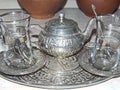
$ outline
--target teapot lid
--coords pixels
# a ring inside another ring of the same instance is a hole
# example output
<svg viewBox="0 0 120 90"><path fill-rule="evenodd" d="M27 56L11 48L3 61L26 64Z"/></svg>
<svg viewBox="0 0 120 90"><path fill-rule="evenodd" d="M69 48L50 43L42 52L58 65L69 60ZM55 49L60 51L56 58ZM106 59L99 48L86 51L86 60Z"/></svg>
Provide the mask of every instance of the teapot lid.
<svg viewBox="0 0 120 90"><path fill-rule="evenodd" d="M66 35L64 36L69 35L76 34L81 31L78 29L78 25L77 22L74 21L70 19L66 19L64 13L60 13L59 16L59 18L54 19L47 22L45 27L45 31L50 34L55 35L62 36Z"/></svg>

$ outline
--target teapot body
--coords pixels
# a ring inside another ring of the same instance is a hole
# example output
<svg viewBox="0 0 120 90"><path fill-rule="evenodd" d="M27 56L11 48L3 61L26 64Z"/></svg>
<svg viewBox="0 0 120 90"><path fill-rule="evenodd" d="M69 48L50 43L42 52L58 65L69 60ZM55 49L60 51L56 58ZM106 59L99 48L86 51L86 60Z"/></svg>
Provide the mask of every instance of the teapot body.
<svg viewBox="0 0 120 90"><path fill-rule="evenodd" d="M82 41L84 40L84 36L80 36L82 35L80 34L79 33L74 35L75 34L67 36L62 35L64 36L60 36L52 35L52 36L49 34L42 32L41 33L39 36L40 40L39 38L39 43L40 49L46 52L46 53L51 55L55 57L65 57L70 56L76 53L82 48L84 43Z"/></svg>
<svg viewBox="0 0 120 90"><path fill-rule="evenodd" d="M81 31L78 26L77 22L73 21L75 20L65 18L63 13L60 13L59 18L50 20L47 22L46 23L44 29L42 30L41 31L39 35L39 42L38 40L39 47L42 51L46 53L55 57L62 58L68 57L73 55L79 52L84 45L90 37L92 31L94 27L93 28L94 24L94 19L91 19L88 23L87 27L85 28L84 32L81 32Z"/></svg>

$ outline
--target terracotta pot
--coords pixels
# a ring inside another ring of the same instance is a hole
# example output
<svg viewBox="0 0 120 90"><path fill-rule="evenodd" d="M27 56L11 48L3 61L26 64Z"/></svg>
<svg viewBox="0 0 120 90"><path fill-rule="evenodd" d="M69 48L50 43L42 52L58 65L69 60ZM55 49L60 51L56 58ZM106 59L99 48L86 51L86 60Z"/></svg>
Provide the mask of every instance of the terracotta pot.
<svg viewBox="0 0 120 90"><path fill-rule="evenodd" d="M29 13L30 13L33 18L49 18L53 16L54 16L54 14L63 8L67 1L68 0L18 0L19 3L21 7L27 11Z"/></svg>
<svg viewBox="0 0 120 90"><path fill-rule="evenodd" d="M120 1L120 0L76 0L77 2L78 7L84 12L87 16L92 17L94 16L94 14L91 7L91 4L94 4L96 6L96 10L97 14L107 14L112 13L119 7Z"/></svg>

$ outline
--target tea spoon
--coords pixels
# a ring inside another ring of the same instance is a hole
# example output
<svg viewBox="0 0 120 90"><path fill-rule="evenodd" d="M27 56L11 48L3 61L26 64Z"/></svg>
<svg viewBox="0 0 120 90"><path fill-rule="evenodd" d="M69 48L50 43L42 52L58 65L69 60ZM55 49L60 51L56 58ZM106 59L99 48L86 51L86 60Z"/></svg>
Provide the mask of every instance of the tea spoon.
<svg viewBox="0 0 120 90"><path fill-rule="evenodd" d="M94 53L91 53L91 58L94 59L94 57L97 51L101 50L101 48L103 44L105 41L104 42L104 37L105 37L103 33L103 29L105 29L104 26L103 22L99 19L98 20L98 16L96 12L96 8L92 3L92 9L94 13L96 21L96 24L97 28L96 26L97 30L97 34L95 40L95 45L92 52ZM111 55L109 51L109 49L105 49L107 55L108 55L110 61ZM104 46L108 48L110 47L110 45L105 46L107 45ZM98 45L96 44L99 43ZM96 49L97 49L97 50L96 51Z"/></svg>

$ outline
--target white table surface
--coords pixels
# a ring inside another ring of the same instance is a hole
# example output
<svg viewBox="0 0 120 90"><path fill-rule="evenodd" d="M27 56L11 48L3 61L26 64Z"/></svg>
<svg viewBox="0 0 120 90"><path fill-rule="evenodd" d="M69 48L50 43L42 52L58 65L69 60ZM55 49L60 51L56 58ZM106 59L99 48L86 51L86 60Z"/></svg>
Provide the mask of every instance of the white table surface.
<svg viewBox="0 0 120 90"><path fill-rule="evenodd" d="M82 88L78 88L72 89L70 90L119 90L120 88L120 78L114 78L112 79L111 79L105 82L95 85ZM64 9L61 11L65 12L67 18L70 18L76 21L77 23L78 21L79 26L82 30L84 29L87 23L90 18L84 15L80 10L76 8L72 9L68 8L70 9ZM47 90L49 89L38 88L26 86L15 83L12 82L5 79L1 77L0 78L0 90ZM44 26L45 22L49 20L50 19L32 19L31 23L39 24L43 26ZM0 13L2 13L6 12L6 10L0 10ZM57 14L52 18L56 18L58 16L58 12ZM67 90L69 89L65 89L63 90ZM8 9L7 11L9 11Z"/></svg>

